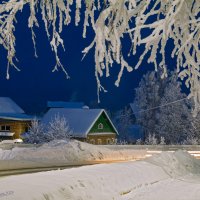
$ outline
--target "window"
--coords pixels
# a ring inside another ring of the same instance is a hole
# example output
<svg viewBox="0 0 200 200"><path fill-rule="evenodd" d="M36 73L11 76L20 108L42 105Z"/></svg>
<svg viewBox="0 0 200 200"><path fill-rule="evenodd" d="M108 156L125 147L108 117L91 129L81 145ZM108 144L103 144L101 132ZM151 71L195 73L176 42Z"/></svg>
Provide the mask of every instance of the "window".
<svg viewBox="0 0 200 200"><path fill-rule="evenodd" d="M94 139L90 139L90 143L93 144L95 144L95 140Z"/></svg>
<svg viewBox="0 0 200 200"><path fill-rule="evenodd" d="M117 142L118 141L114 138L112 138L112 144L116 144Z"/></svg>
<svg viewBox="0 0 200 200"><path fill-rule="evenodd" d="M111 144L111 139L109 137L107 140L107 144Z"/></svg>
<svg viewBox="0 0 200 200"><path fill-rule="evenodd" d="M3 131L10 131L10 126L4 125L0 127L0 130Z"/></svg>
<svg viewBox="0 0 200 200"><path fill-rule="evenodd" d="M102 123L101 122L98 126L98 129L103 129L104 127Z"/></svg>
<svg viewBox="0 0 200 200"><path fill-rule="evenodd" d="M97 142L98 145L101 145L102 144L102 140L100 139L98 139Z"/></svg>

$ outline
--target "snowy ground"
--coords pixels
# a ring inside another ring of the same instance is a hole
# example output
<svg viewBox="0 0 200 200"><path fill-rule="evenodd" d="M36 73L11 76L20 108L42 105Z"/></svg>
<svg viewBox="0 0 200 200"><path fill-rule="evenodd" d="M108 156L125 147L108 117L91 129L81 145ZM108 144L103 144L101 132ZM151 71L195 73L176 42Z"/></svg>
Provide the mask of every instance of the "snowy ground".
<svg viewBox="0 0 200 200"><path fill-rule="evenodd" d="M33 174L19 175L0 178L0 199L13 200L68 200L66 199L75 200L149 200L200 200L200 161L193 158L186 152L182 151L178 151L174 153L164 152L142 161L125 162L121 163L104 164L61 170L37 173Z"/></svg>
<svg viewBox="0 0 200 200"><path fill-rule="evenodd" d="M23 169L27 171L34 171L31 169L37 168L37 171L41 171L48 167L49 168L61 167L70 166L77 166L90 164L114 162L119 161L126 161L143 159L157 153L168 150L172 151L178 148L187 149L193 149L190 153L198 157L200 156L200 148L196 146L194 147L189 146L185 147L183 146L179 147L171 146L146 146L142 145L138 146L134 145L124 146L123 145L101 146L92 145L73 140L75 141L54 141L50 143L42 145L24 145L24 144L15 146L15 145L6 144L0 145L0 175L9 174L14 174L20 170Z"/></svg>
<svg viewBox="0 0 200 200"><path fill-rule="evenodd" d="M29 148L21 147L9 148L5 150L6 148L0 150L0 170L11 169L52 166L75 165L96 162L116 161L120 160L125 162L118 163L94 165L75 168L30 174L5 177L0 177L0 199L25 200L68 200L138 200L200 200L200 160L197 160L185 151L168 152L164 152L142 161L125 161L128 160L134 160L140 158L145 158L147 151L142 149L138 150L127 149L113 150L75 141L66 142L62 141L56 141L40 146L33 146Z"/></svg>

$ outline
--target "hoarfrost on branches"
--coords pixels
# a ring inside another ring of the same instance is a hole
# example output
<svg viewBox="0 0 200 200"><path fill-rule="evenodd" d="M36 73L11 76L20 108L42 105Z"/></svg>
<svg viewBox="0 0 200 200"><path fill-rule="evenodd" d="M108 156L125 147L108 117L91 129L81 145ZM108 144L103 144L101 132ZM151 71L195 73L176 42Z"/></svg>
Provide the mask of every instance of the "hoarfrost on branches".
<svg viewBox="0 0 200 200"><path fill-rule="evenodd" d="M60 140L66 140L70 139L72 134L72 130L70 129L69 125L64 117L62 117L59 115L54 115L56 116L52 119L47 128L47 135L52 135L53 139Z"/></svg>
<svg viewBox="0 0 200 200"><path fill-rule="evenodd" d="M138 88L135 89L135 95L133 105L133 107L137 109L135 115L136 119L136 123L143 127L145 140L147 138L149 134L157 133L156 132L156 128L157 120L156 116L159 111L159 109L151 109L156 107L161 104L161 96L163 95L165 87L166 87L166 79L164 79L164 80L160 78L160 75L153 71L154 72L149 72L143 76L143 77L139 84ZM138 114L137 110L139 110Z"/></svg>
<svg viewBox="0 0 200 200"><path fill-rule="evenodd" d="M83 24L83 38L87 37L87 27L91 26L96 35L90 45L83 50L83 54L87 54L91 48L95 48L95 73L98 89L98 95L101 90L105 90L101 84L100 78L105 74L107 78L110 74L110 67L115 63L121 64L121 68L115 83L118 86L124 70L131 71L138 68L142 63L146 59L155 66L155 70L162 69L162 78L167 77L166 51L166 47L169 41L173 41L174 45L171 53L171 57L176 58L178 75L185 83L191 92L189 96L194 98L195 106L195 113L197 113L200 103L200 84L199 80L200 76L199 70L200 66L200 48L199 50L200 34L200 1L194 0L121 0L105 0L103 1L97 0L9 0L0 3L0 43L7 51L8 66L7 77L9 79L9 66L12 65L18 70L14 63L15 53L15 35L14 35L16 16L18 12L22 11L25 5L30 6L30 15L28 23L30 30L31 28L33 43L35 48L36 43L35 40L34 27L39 25L37 18L38 11L42 14L42 19L45 25L46 32L56 59L56 63L53 71L58 70L59 66L64 71L67 77L69 77L59 58L58 51L59 46L64 47L64 43L60 35L63 29L63 25L69 25L71 21L71 6L75 5L76 9L75 14L75 25L79 24L81 20L81 9L85 9ZM131 47L129 55L135 55L139 46L145 46L144 51L137 62L136 66L131 66L123 52L123 37L129 37L131 43ZM143 34L144 31L149 34Z"/></svg>
<svg viewBox="0 0 200 200"><path fill-rule="evenodd" d="M165 142L165 138L162 136L161 135L160 141L160 145L165 145L166 143Z"/></svg>
<svg viewBox="0 0 200 200"><path fill-rule="evenodd" d="M29 128L29 131L27 133L23 134L23 139L25 143L38 144L43 143L45 139L44 138L44 126L40 123L39 122L37 119L33 119L31 122L31 124Z"/></svg>
<svg viewBox="0 0 200 200"><path fill-rule="evenodd" d="M24 134L23 135L23 139L25 143L39 144L49 142L55 140L68 140L71 138L72 132L65 118L60 116L61 115L55 115L55 116L48 124L44 124L35 119L31 121L31 125L28 132Z"/></svg>
<svg viewBox="0 0 200 200"><path fill-rule="evenodd" d="M169 81L166 85L163 95L161 97L160 101L160 105L165 105L170 102L174 102L176 103L169 104L166 106L160 107L159 111L157 113L156 133L161 137L161 136L165 138L165 142L168 144L179 144L188 137L188 138L192 136L194 134L197 136L194 132L195 131L192 125L192 122L197 119L192 117L191 109L191 101L187 99L186 100L186 95L181 92L181 88L180 84L176 80L177 78L175 74L169 77ZM176 101L179 100L182 99L182 101Z"/></svg>
<svg viewBox="0 0 200 200"><path fill-rule="evenodd" d="M144 132L145 140L149 140L154 133L160 144L182 144L184 140L184 143L193 143L200 138L200 128L199 124L200 120L200 113L196 117L192 117L191 109L194 103L192 100L188 100L185 94L181 92L181 87L180 82L177 82L177 74L173 72L169 73L168 79L161 80L159 75L155 72L150 72L144 75L136 91L133 106L136 110L135 115L136 119L136 123L143 127Z"/></svg>
<svg viewBox="0 0 200 200"><path fill-rule="evenodd" d="M198 145L199 143L199 139L196 137L190 137L192 136L188 137L187 136L186 140L183 141L183 145Z"/></svg>
<svg viewBox="0 0 200 200"><path fill-rule="evenodd" d="M156 134L151 134L153 135L149 134L145 141L145 144L150 145L157 145L158 143L157 139L155 135Z"/></svg>

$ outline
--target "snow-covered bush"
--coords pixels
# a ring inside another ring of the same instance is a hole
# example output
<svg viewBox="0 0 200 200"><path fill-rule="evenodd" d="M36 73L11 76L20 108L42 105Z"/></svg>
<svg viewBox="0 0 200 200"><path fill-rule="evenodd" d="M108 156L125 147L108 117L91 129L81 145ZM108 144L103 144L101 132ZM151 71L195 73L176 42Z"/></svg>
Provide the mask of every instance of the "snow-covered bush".
<svg viewBox="0 0 200 200"><path fill-rule="evenodd" d="M155 135L156 134L148 134L148 135L145 141L145 144L150 145L157 145L158 143L158 141Z"/></svg>
<svg viewBox="0 0 200 200"><path fill-rule="evenodd" d="M125 140L118 140L117 143L119 145L127 145L129 143Z"/></svg>
<svg viewBox="0 0 200 200"><path fill-rule="evenodd" d="M98 91L105 90L101 84L100 79L103 75L110 76L110 68L115 62L121 66L115 85L118 86L124 70L131 71L138 68L146 58L148 63L150 63L154 65L156 71L161 69L162 73L162 78L167 77L166 48L169 42L172 41L174 46L170 56L176 59L178 75L185 83L188 88L190 88L191 93L188 97L194 97L196 112L199 108L200 100L200 66L199 62L200 58L200 52L199 45L200 39L199 34L200 28L199 24L200 8L200 1L194 0L156 0L152 1L142 0L103 0L28 0L7 0L0 3L0 44L7 52L8 65L7 78L9 78L9 69L10 65L14 66L18 70L19 70L15 65L14 60L16 53L15 40L16 40L14 32L15 30L17 14L21 12L27 4L30 9L30 14L28 22L28 26L31 30L34 47L36 50L36 36L34 32L34 28L39 26L38 16L42 17L51 48L55 55L56 63L53 71L57 71L59 67L66 73L67 78L69 77L60 60L58 53L58 46L64 47L64 42L61 37L63 26L71 24L71 8L75 6L75 25L79 24L82 17L79 15L83 14L83 37L87 37L87 27L91 27L95 34L94 38L90 45L83 50L83 54L87 54L93 47L95 50L95 75L97 82ZM135 55L141 46L143 47L143 52L140 57L135 66L131 66L126 59L127 55ZM128 45L122 41L125 37L130 40L130 52L123 51L123 44Z"/></svg>
<svg viewBox="0 0 200 200"><path fill-rule="evenodd" d="M51 120L47 126L47 131L46 133L47 137L52 138L51 140L55 139L58 140L66 140L70 139L72 135L72 131L69 126L69 125L64 117L63 117L58 114L57 115L56 114L52 120Z"/></svg>
<svg viewBox="0 0 200 200"><path fill-rule="evenodd" d="M160 145L165 145L166 144L165 139L162 135L160 138Z"/></svg>
<svg viewBox="0 0 200 200"><path fill-rule="evenodd" d="M142 139L137 139L136 141L136 145L142 145L143 143Z"/></svg>
<svg viewBox="0 0 200 200"><path fill-rule="evenodd" d="M23 139L25 143L29 143L36 144L46 143L55 140L69 140L71 137L72 131L69 126L67 122L64 117L59 117L61 116L57 115L48 123L50 124L43 124L36 119L32 120L31 125L29 128L29 130L27 133L23 134Z"/></svg>

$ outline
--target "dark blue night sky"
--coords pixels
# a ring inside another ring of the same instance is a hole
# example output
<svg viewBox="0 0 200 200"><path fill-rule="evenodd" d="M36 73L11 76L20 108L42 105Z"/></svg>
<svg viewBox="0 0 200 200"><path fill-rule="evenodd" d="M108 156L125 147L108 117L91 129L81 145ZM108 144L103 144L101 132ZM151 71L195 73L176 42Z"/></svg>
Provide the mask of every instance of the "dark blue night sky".
<svg viewBox="0 0 200 200"><path fill-rule="evenodd" d="M18 22L16 28L16 40L17 57L19 61L16 65L20 67L21 72L17 72L14 68L11 68L10 73L10 80L6 80L6 69L7 63L6 58L6 54L2 47L0 49L1 53L0 60L0 96L6 96L10 97L18 103L26 111L31 113L42 112L45 108L46 100L52 100L69 101L71 100L82 101L91 106L97 105L97 93L96 82L94 74L94 66L93 51L91 51L83 61L81 61L82 57L81 51L88 45L93 38L93 34L89 32L88 39L82 39L82 23L79 27L75 27L73 21L70 26L64 28L62 35L65 43L66 53L60 48L60 56L63 64L70 75L71 79L67 80L64 73L61 71L52 73L53 66L55 65L55 59L50 47L44 28L43 22L40 23L40 29L35 28L37 45L37 52L39 57L37 59L34 57L34 53L31 36L31 33L27 26L28 14L28 10L23 10L23 12L18 15ZM108 91L108 93L101 93L101 102L98 106L111 110L115 110L123 107L132 101L133 101L134 88L137 87L143 73L148 69L152 69L152 66L148 66L145 62L139 70L138 70L131 73L125 72L118 89L114 84L120 68L118 65L114 66L110 78L103 78L102 83ZM124 52L131 46L125 39L124 44ZM137 62L139 55L131 58L131 63L134 64Z"/></svg>

